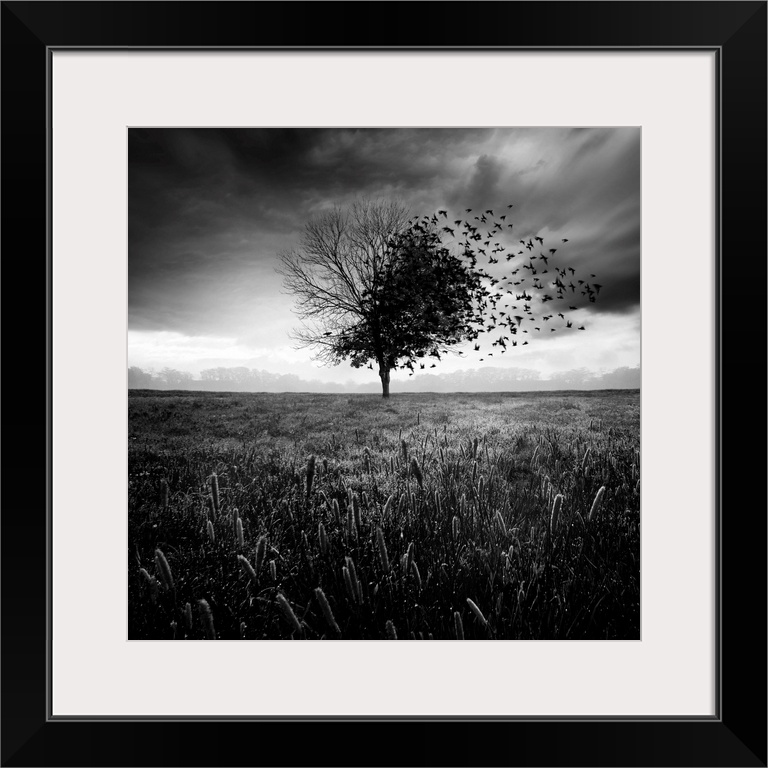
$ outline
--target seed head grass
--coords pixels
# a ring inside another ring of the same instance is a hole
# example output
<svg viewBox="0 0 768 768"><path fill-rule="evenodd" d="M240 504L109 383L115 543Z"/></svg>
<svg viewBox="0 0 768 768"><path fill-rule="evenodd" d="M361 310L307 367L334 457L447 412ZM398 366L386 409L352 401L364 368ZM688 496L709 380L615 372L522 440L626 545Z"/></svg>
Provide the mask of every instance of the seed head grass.
<svg viewBox="0 0 768 768"><path fill-rule="evenodd" d="M466 598L466 601L469 607L477 619L483 627L487 627L488 623L486 619L481 611L474 601L469 598Z"/></svg>
<svg viewBox="0 0 768 768"><path fill-rule="evenodd" d="M382 569L385 573L389 573L390 569L390 564L383 532L381 528L377 528L376 533L377 546Z"/></svg>
<svg viewBox="0 0 768 768"><path fill-rule="evenodd" d="M128 574L129 639L387 639L389 621L399 639L639 639L640 509L639 403L638 392L427 395L395 394L386 402L367 395L160 393L130 391L129 400L129 474L128 545L135 558Z"/></svg>
<svg viewBox="0 0 768 768"><path fill-rule="evenodd" d="M550 518L550 533L554 534L557 528L563 501L563 494L557 494L553 502Z"/></svg>
<svg viewBox="0 0 768 768"><path fill-rule="evenodd" d="M255 562L254 569L257 574L260 571L264 561L266 550L266 536L261 536L257 542L255 552Z"/></svg>
<svg viewBox="0 0 768 768"><path fill-rule="evenodd" d="M600 508L604 494L606 489L605 486L601 486L598 490L596 494L588 515L588 521L590 521L599 514Z"/></svg>
<svg viewBox="0 0 768 768"><path fill-rule="evenodd" d="M164 588L170 591L174 590L174 583L170 567L166 558L162 551L159 549L155 549L155 561L159 576Z"/></svg>
<svg viewBox="0 0 768 768"><path fill-rule="evenodd" d="M220 507L219 486L218 481L218 477L216 473L214 473L209 477L210 484L211 498L214 517L215 518L219 517Z"/></svg>
<svg viewBox="0 0 768 768"><path fill-rule="evenodd" d="M334 617L331 607L321 587L317 587L314 591L324 617L327 623L337 636L341 636L341 631Z"/></svg>
<svg viewBox="0 0 768 768"><path fill-rule="evenodd" d="M423 488L423 475L418 461L415 455L411 459L411 472L418 484L420 488Z"/></svg>
<svg viewBox="0 0 768 768"><path fill-rule="evenodd" d="M199 599L198 604L206 639L213 640L217 639L214 624L213 615L209 604L206 599Z"/></svg>
<svg viewBox="0 0 768 768"><path fill-rule="evenodd" d="M250 579L253 584L258 584L258 578L257 573L251 565L247 558L239 554L237 558L243 570Z"/></svg>
<svg viewBox="0 0 768 768"><path fill-rule="evenodd" d="M301 633L302 629L301 623L296 616L287 598L282 593L278 592L276 596L277 601L289 625L290 625L294 632Z"/></svg>
<svg viewBox="0 0 768 768"><path fill-rule="evenodd" d="M455 636L456 640L463 640L465 639L462 619L460 613L456 610L453 615L454 620Z"/></svg>

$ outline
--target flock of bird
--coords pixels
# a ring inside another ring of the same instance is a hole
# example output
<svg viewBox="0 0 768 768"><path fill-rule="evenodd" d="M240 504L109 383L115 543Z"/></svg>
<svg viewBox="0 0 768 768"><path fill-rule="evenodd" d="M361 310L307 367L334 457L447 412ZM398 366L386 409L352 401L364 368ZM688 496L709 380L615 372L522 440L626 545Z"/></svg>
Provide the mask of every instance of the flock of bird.
<svg viewBox="0 0 768 768"><path fill-rule="evenodd" d="M449 220L448 211L442 209L431 215L416 217L409 222L412 229L425 235L438 233L442 242L443 233L457 240L462 254L487 286L477 314L477 324L472 351L483 354L480 362L518 346L525 346L538 334L550 334L562 330L586 331L586 326L569 320L566 312L578 310L583 302L594 303L603 285L594 281L594 273L583 279L578 279L574 266L558 266L555 256L570 239L561 237L555 248L540 235L519 239L511 246L513 225L508 219L515 204L508 204L503 215L497 216L492 209L475 212L470 208L465 209L466 217ZM490 349L477 340L483 333L490 338ZM413 360L404 366L414 372ZM498 263L507 268L502 275ZM425 369L425 363L419 363L419 369ZM547 314L548 305L552 308Z"/></svg>

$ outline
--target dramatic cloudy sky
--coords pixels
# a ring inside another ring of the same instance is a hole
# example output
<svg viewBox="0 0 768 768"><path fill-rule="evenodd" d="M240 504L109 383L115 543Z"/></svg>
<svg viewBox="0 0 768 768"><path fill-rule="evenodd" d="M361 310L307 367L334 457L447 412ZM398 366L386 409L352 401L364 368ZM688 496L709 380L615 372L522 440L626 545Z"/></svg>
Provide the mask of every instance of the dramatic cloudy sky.
<svg viewBox="0 0 768 768"><path fill-rule="evenodd" d="M129 365L147 369L169 367L197 374L203 369L220 366L243 366L327 381L369 382L373 373L344 365L328 368L312 361L311 351L294 349L289 333L298 323L275 268L279 251L297 247L305 221L334 205L346 205L363 196L399 200L416 213L448 208L451 220L464 214L464 209L501 211L510 202L516 240L540 234L548 247L558 247L558 265L575 267L581 276L603 285L597 301L571 314L587 331L539 334L527 345L481 361L478 354L446 358L438 367L444 373L490 365L535 369L545 376L581 367L600 372L640 364L640 128L590 128L384 129L130 129L129 139ZM394 383L407 372L393 373Z"/></svg>

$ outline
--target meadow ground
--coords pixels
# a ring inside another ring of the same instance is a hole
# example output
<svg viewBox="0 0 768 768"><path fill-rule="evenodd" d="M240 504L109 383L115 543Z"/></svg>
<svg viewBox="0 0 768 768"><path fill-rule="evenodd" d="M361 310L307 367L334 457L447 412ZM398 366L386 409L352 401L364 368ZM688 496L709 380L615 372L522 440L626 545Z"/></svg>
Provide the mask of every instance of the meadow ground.
<svg viewBox="0 0 768 768"><path fill-rule="evenodd" d="M373 395L266 394L135 391L129 393L128 611L129 639L638 639L640 631L640 503L639 458L640 402L639 391L465 394L394 394L388 401Z"/></svg>

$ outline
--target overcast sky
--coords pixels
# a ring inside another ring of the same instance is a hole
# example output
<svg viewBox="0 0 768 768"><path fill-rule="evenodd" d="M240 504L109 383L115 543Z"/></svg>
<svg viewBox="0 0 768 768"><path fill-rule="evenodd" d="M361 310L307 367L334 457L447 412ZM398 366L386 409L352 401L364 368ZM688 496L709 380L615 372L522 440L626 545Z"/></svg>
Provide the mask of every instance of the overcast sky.
<svg viewBox="0 0 768 768"><path fill-rule="evenodd" d="M203 368L241 366L335 382L369 382L376 374L348 366L324 367L312 361L312 351L295 349L288 333L299 324L276 270L278 252L298 246L304 222L333 205L346 205L361 197L397 199L418 214L448 207L451 220L464 216L464 208L498 211L513 203L507 219L514 224L514 242L538 235L558 251L559 267L575 266L580 275L603 286L595 303L578 302L579 310L570 316L587 331L539 334L527 345L481 361L478 354L445 357L439 364L439 372L505 366L539 370L543 376L582 367L601 372L640 364L640 128L540 128L414 129L130 129L129 137L129 365L149 369L174 368L198 374ZM393 390L407 372L392 372Z"/></svg>

